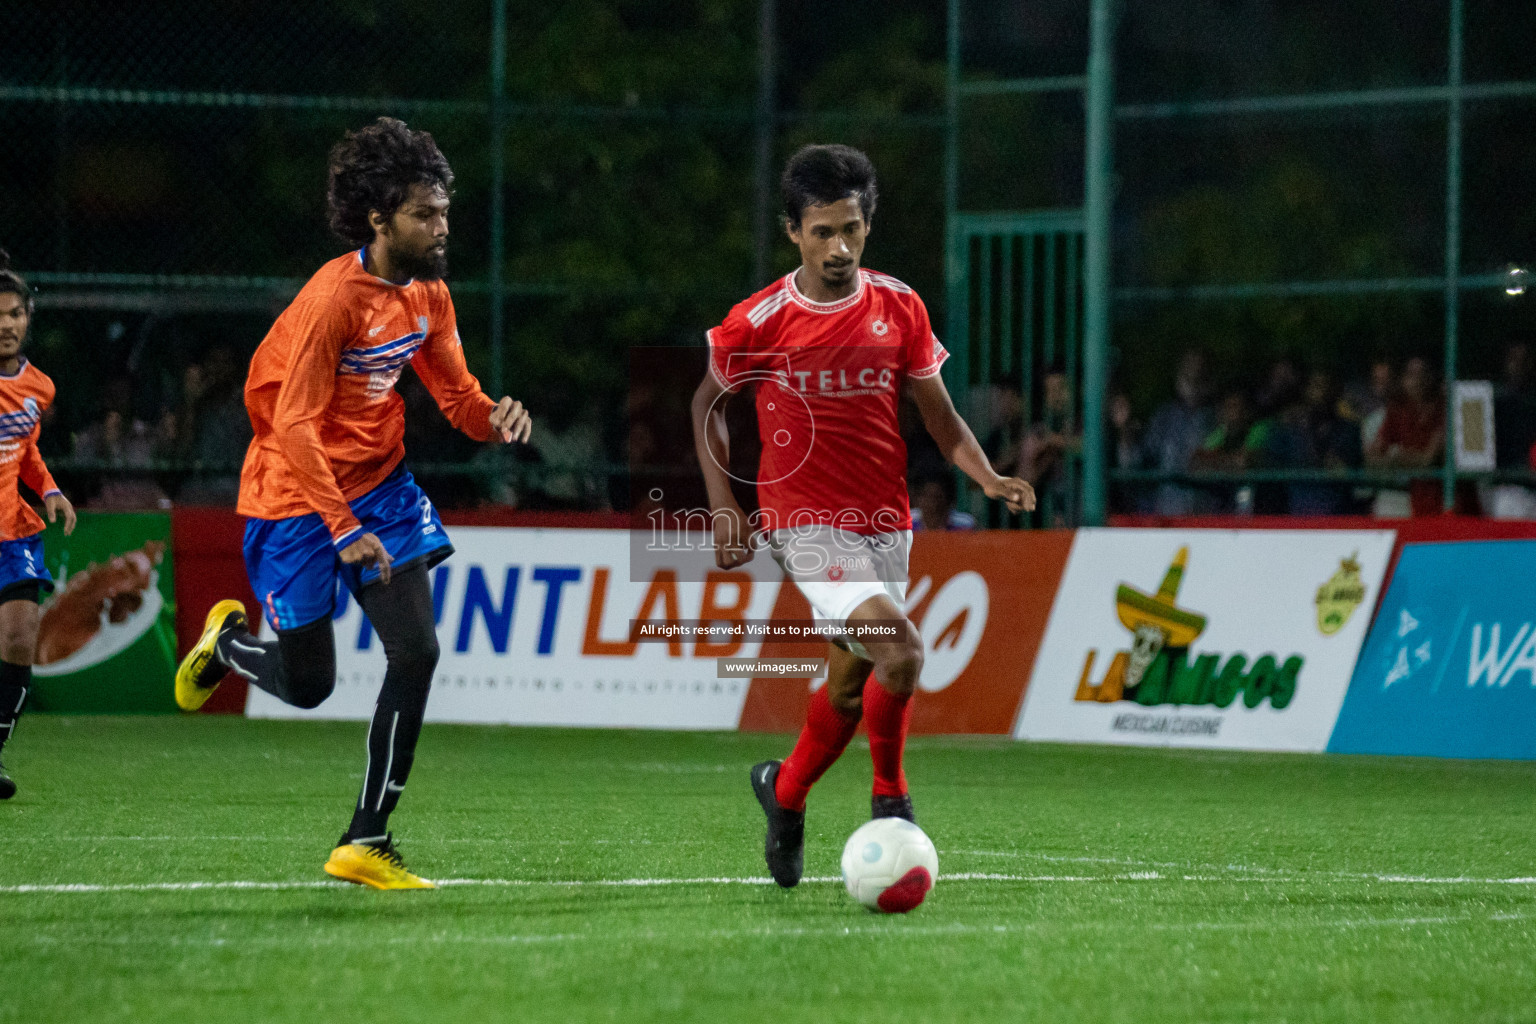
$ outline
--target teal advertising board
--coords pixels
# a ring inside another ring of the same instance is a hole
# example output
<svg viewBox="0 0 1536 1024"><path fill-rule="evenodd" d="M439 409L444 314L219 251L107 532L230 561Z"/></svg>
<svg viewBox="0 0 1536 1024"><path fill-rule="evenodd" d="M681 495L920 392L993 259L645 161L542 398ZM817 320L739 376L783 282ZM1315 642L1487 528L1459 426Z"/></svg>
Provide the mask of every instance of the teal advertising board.
<svg viewBox="0 0 1536 1024"><path fill-rule="evenodd" d="M1442 757L1536 759L1536 592L1529 583L1536 575L1536 541L1486 541L1458 543L1412 544L1405 546L1379 613L1368 636L1328 746L1329 752L1422 755Z"/></svg>

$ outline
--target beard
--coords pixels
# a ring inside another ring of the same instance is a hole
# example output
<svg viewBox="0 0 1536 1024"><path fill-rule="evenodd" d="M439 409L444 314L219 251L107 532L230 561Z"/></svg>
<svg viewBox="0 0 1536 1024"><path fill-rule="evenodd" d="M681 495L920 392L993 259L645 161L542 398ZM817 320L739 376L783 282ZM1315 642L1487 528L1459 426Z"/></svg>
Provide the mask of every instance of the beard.
<svg viewBox="0 0 1536 1024"><path fill-rule="evenodd" d="M423 251L412 251L387 243L391 263L413 279L432 281L444 278L448 272L446 246L440 249L430 249Z"/></svg>

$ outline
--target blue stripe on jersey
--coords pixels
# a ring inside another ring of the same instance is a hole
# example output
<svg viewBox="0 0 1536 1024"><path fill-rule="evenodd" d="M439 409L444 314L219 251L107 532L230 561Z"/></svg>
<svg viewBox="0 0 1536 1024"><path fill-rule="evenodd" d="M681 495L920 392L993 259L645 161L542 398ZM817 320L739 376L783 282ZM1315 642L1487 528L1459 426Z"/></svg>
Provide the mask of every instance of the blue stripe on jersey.
<svg viewBox="0 0 1536 1024"><path fill-rule="evenodd" d="M37 425L40 419L40 414L27 410L21 410L0 416L0 440L11 440L28 436Z"/></svg>
<svg viewBox="0 0 1536 1024"><path fill-rule="evenodd" d="M414 332L371 348L354 348L345 350L344 356L370 356L382 353L402 344L424 339L424 335L420 332Z"/></svg>
<svg viewBox="0 0 1536 1024"><path fill-rule="evenodd" d="M424 336L420 331L413 333L374 349L364 350L349 350L342 353L338 373L367 374L392 372L404 366L421 346Z"/></svg>

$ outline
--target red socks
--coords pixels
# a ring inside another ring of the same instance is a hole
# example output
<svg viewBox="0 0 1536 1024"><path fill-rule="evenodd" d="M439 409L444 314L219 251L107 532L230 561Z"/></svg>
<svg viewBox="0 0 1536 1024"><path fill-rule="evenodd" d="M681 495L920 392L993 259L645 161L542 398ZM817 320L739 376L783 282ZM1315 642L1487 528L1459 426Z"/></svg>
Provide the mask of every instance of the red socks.
<svg viewBox="0 0 1536 1024"><path fill-rule="evenodd" d="M775 793L780 807L803 813L810 788L839 757L857 730L859 720L846 718L834 709L823 687L813 692L805 725L793 750L782 764L776 782ZM899 773L899 751L897 761Z"/></svg>
<svg viewBox="0 0 1536 1024"><path fill-rule="evenodd" d="M873 794L877 796L900 796L907 793L907 783L902 767L902 758L911 715L911 695L897 697L886 690L872 675L865 685L863 696L864 721L867 729L874 771Z"/></svg>
<svg viewBox="0 0 1536 1024"><path fill-rule="evenodd" d="M839 757L857 730L859 719L847 719L831 706L824 687L813 693L805 725L792 752L780 767L775 790L780 807L799 812L804 811L809 790ZM867 727L874 771L873 794L877 796L900 796L907 793L907 783L902 767L902 758L911 715L911 695L900 697L891 694L871 675L863 690L863 719Z"/></svg>

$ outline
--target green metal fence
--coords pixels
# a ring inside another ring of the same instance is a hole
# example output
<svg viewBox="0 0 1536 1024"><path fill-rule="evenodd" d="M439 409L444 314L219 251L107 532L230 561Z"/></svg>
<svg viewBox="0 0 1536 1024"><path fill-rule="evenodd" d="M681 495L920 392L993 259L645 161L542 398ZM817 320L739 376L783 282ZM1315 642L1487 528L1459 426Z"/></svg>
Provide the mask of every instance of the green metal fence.
<svg viewBox="0 0 1536 1024"><path fill-rule="evenodd" d="M1142 348L1139 320L1148 309L1187 313L1262 302L1349 302L1372 296L1433 298L1448 381L1458 376L1466 296L1497 290L1502 267L1481 250L1466 256L1465 140L1483 111L1536 101L1533 59L1466 65L1463 0L1445 0L1444 57L1411 80L1326 88L1328 69L1299 89L1235 95L1149 90L1138 76L1144 51L1126 56L1126 15L1149 21L1172 9L1146 0L1026 6L985 0L818 5L788 0L732 0L711 4L508 5L504 0L237 5L17 0L7 8L10 43L0 69L0 129L11 144L0 166L0 237L40 289L39 362L70 370L61 405L131 363L137 400L176 392L188 334L254 339L333 246L323 234L323 154L342 131L386 112L432 128L457 169L454 291L472 364L494 391L539 381L534 398L556 403L573 391L610 411L623 409L622 346L697 344L699 332L793 259L778 235L774 181L780 160L801 142L844 140L871 151L886 185L874 260L939 302L954 360L946 376L962 409L989 384L1011 382L1031 412L1047 365L1062 365L1083 427L1082 455L1064 504L1089 522L1103 521L1109 484L1147 482L1104 466L1104 413L1113 349ZM1147 139L1172 147L1191 125L1309 126L1348 116L1353 124L1410 116L1435 125L1425 167L1444 162L1436 261L1282 267L1257 276L1151 277L1134 267L1125 225L1148 167ZM485 499L503 474L525 490L570 467L476 462L432 441L418 458L444 476L479 481ZM582 463L610 485L623 479L622 455L612 446ZM132 470L186 475L218 471L208 460L173 460ZM1041 158L1026 146L1044 125L1063 133ZM1030 43L1028 22L1053 18L1051 45ZM1422 15L1435 0L1417 0L1412 12L1377 3L1396 22ZM106 472L97 459L53 460L83 475ZM1008 103L1034 104L1030 127L1010 118ZM1473 8L1484 41L1499 10ZM1071 183L1048 165L1070 149ZM718 211L705 230L694 208ZM1437 470L1448 495L1456 470ZM77 427L56 423L44 440Z"/></svg>
<svg viewBox="0 0 1536 1024"><path fill-rule="evenodd" d="M965 241L977 217L1023 221L1029 211L978 211L961 207L960 138L963 101L979 96L1081 93L1085 110L1082 303L1084 307L1080 383L1083 418L1082 510L1085 523L1105 521L1107 482L1156 483L1174 479L1165 473L1109 470L1105 463L1104 415L1115 313L1155 304L1176 307L1197 318L1207 304L1308 297L1437 294L1443 306L1441 333L1444 378L1449 392L1460 365L1463 293L1502 289L1507 277L1498 266L1466 267L1462 258L1465 112L1478 104L1536 99L1536 80L1467 81L1464 72L1465 0L1446 0L1444 82L1412 86L1331 90L1291 94L1188 99L1115 104L1117 28L1128 4L1110 0L1087 0L1082 13L1089 25L1085 74L972 80L964 74L962 56L967 32L960 0L950 0L946 208L949 216L949 331L954 344L974 354L960 365L971 383L986 383L997 338L971 315L975 293L987 286L966 279L978 270ZM1327 278L1192 282L1176 285L1112 284L1112 216L1117 188L1116 135L1129 127L1209 121L1302 120L1340 111L1377 116L1405 109L1444 119L1443 258L1440 273ZM1183 473L1178 479L1207 484L1253 481L1339 481L1336 472L1225 474ZM1441 480L1445 507L1449 510L1457 478L1532 483L1528 471L1460 472L1448 456L1434 474ZM1345 479L1362 484L1401 483L1421 474L1356 472ZM1453 403L1446 400L1446 449L1455 434ZM1028 347L1018 338L1015 358L1028 359ZM984 282L995 272L982 266ZM973 302L956 301L970 293Z"/></svg>
<svg viewBox="0 0 1536 1024"><path fill-rule="evenodd" d="M0 166L0 238L40 293L34 353L61 378L61 420L44 432L54 466L85 479L112 473L179 479L233 472L236 461L161 457L107 465L91 454L73 459L58 438L96 424L68 406L132 362L136 403L176 394L183 344L133 336L191 330L237 338L247 350L335 244L323 232L325 152L343 131L386 113L432 130L457 170L452 286L472 367L492 392L513 391L545 413L561 402L584 400L610 414L624 407L623 347L693 343L737 301L783 270L789 252L775 216L778 166L785 155L804 142L844 140L864 146L895 176L937 150L944 114L926 101L840 93L817 83L841 81L840 54L810 55L803 18L780 23L777 0L740 0L698 5L509 5L503 0L451 0L428 6L393 0L319 6L290 0L230 7L130 0L114 4L19 0L7 8L7 57L0 65L0 126L12 153ZM483 500L501 473L526 492L552 474L580 469L622 490L623 446L611 444L576 467L474 462L429 449L416 458L442 477L480 482ZM882 233L885 252L922 253L925 242L897 224ZM924 189L913 182L893 204L921 209ZM939 181L937 157L916 174ZM879 41L852 37L849 50Z"/></svg>

